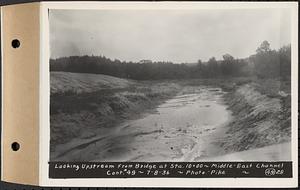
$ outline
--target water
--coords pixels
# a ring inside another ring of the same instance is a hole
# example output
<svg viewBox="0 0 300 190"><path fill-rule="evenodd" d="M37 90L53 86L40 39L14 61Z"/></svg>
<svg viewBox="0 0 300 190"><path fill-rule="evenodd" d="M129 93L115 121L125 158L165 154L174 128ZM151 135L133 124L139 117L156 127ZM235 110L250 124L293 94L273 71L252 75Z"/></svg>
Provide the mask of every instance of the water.
<svg viewBox="0 0 300 190"><path fill-rule="evenodd" d="M142 118L124 123L114 131L100 138L90 139L90 143L73 149L66 154L61 156L64 160L97 161L197 161L200 157L205 157L207 145L213 142L223 134L224 130L224 124L230 120L230 112L223 103L222 98L224 93L220 88L198 87L186 87L181 93L157 107L155 112L145 114Z"/></svg>
<svg viewBox="0 0 300 190"><path fill-rule="evenodd" d="M199 146L204 145L204 139L223 125L229 119L229 113L222 101L223 92L219 89L205 88L197 89L192 93L179 95L159 106L156 113L150 114L143 118L129 123L121 132L125 134L134 134L134 141L129 144L132 154L136 156L134 157L127 156L128 161L173 161L177 160L188 161L192 161L195 157L200 156Z"/></svg>

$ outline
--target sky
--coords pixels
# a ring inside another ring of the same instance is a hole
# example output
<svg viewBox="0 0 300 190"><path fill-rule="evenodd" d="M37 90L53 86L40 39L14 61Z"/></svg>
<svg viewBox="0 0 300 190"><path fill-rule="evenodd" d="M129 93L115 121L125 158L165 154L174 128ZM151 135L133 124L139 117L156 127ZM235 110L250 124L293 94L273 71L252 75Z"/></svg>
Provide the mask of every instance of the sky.
<svg viewBox="0 0 300 190"><path fill-rule="evenodd" d="M145 59L155 61L170 61L176 63L194 63L198 60L206 61L213 56L218 59L222 59L222 55L228 53L237 58L245 58L253 54L262 41L267 40L270 44L272 49L277 49L290 43L291 25L290 20L291 16L288 10L284 9L216 9L211 10L50 10L49 18L50 26L50 58L56 58L77 55L103 55L112 59L118 59L124 61L139 61Z"/></svg>

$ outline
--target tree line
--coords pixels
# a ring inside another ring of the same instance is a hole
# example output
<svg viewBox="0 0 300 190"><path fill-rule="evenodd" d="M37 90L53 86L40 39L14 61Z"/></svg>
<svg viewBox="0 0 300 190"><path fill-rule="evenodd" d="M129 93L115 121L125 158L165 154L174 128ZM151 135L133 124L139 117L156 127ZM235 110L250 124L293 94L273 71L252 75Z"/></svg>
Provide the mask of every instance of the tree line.
<svg viewBox="0 0 300 190"><path fill-rule="evenodd" d="M256 76L262 78L274 78L279 77L284 78L289 78L291 71L291 45L284 46L278 50L272 50L268 42L264 41L257 49L255 54L243 59L238 59L229 54L223 55L223 60L217 60L213 57L206 62L200 60L196 63L189 63L175 64L171 62L153 62L149 60L143 60L139 62L131 62L121 61L117 59L113 60L103 56L73 56L54 59L50 59L50 71L60 71L82 73L104 74L122 78L141 80L177 79L200 78L236 77L243 76Z"/></svg>

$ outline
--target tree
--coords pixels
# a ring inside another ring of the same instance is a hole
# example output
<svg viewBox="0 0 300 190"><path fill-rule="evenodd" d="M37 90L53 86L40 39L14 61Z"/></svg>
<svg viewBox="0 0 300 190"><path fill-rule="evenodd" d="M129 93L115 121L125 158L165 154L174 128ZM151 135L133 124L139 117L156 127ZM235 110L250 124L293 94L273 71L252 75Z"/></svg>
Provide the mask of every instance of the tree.
<svg viewBox="0 0 300 190"><path fill-rule="evenodd" d="M256 52L259 53L265 53L271 51L270 47L270 43L269 42L265 40L265 42L264 40L261 44L257 49Z"/></svg>
<svg viewBox="0 0 300 190"><path fill-rule="evenodd" d="M129 62L108 58L103 55L99 56L73 56L54 59L50 59L50 71L60 71L80 73L89 73L110 75L116 77L140 80L182 79L189 78L201 78L203 77L214 78L222 76L227 77L255 75L262 78L280 77L288 80L291 72L291 45L285 46L276 51L271 49L269 42L263 41L257 49L255 54L246 59L237 59L228 53L223 56L223 60L218 60L214 57L211 57L206 63L199 60L195 63L191 64L174 64L168 61L164 61L154 62L150 61L134 62Z"/></svg>
<svg viewBox="0 0 300 190"><path fill-rule="evenodd" d="M288 79L291 75L291 46L290 44L286 46L284 46L281 48L280 48L278 52L280 61L280 76L284 79Z"/></svg>
<svg viewBox="0 0 300 190"><path fill-rule="evenodd" d="M232 62L234 59L234 57L229 54L227 54L223 55L224 62L225 61Z"/></svg>
<svg viewBox="0 0 300 190"><path fill-rule="evenodd" d="M215 58L216 57L212 57L208 60L207 65L207 72L206 70L208 77L218 77L220 72L219 71L218 63Z"/></svg>
<svg viewBox="0 0 300 190"><path fill-rule="evenodd" d="M203 68L203 64L201 60L199 59L197 63L197 71L201 73Z"/></svg>
<svg viewBox="0 0 300 190"><path fill-rule="evenodd" d="M232 75L236 72L234 66L235 66L234 64L235 60L234 57L229 54L225 54L224 56L223 54L223 61L221 63L220 67L220 71L222 74L223 75L227 76Z"/></svg>
<svg viewBox="0 0 300 190"><path fill-rule="evenodd" d="M261 78L270 78L279 77L280 75L280 60L278 55L279 55L275 50L271 50L269 42L265 41L263 41L261 45L257 48L256 52L257 52L255 56L253 57L254 65L254 71L257 76Z"/></svg>

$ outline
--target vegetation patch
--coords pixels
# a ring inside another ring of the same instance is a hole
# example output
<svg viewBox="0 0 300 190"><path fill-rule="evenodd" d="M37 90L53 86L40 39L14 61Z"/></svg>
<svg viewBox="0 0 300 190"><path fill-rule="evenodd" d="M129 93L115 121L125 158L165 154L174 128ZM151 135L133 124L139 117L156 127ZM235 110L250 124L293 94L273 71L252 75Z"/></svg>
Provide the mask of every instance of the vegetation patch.
<svg viewBox="0 0 300 190"><path fill-rule="evenodd" d="M125 120L132 119L139 117L148 110L154 108L165 100L168 99L177 94L180 89L180 85L172 83L160 83L156 82L150 83L143 82L139 84L137 83L133 86L129 86L128 88L112 89L104 89L92 92L61 91L52 91L50 104L51 122L51 151L55 150L56 145L63 144L75 138L81 137L80 134L88 134L93 136L97 130L101 130L104 128L111 128L116 126Z"/></svg>

